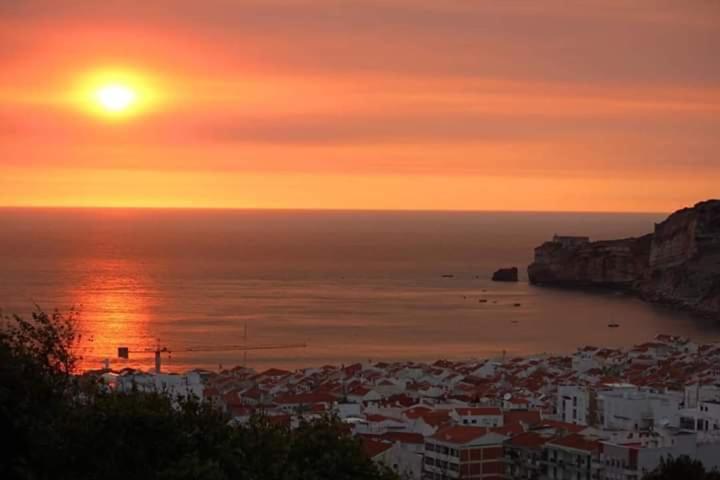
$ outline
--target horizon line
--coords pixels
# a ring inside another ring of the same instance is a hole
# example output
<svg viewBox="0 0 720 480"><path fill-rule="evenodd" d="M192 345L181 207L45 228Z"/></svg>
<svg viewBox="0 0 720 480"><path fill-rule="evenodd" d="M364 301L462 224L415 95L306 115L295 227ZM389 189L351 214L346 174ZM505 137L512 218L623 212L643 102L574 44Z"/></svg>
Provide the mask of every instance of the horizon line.
<svg viewBox="0 0 720 480"><path fill-rule="evenodd" d="M0 210L124 210L147 211L219 211L255 211L278 212L351 212L386 213L502 213L561 214L565 213L582 214L624 214L630 215L641 214L668 214L686 207L681 207L668 211L622 211L600 210L533 210L511 209L507 210L491 209L412 209L390 208L386 209L380 208L299 208L267 207L202 207L168 206L78 206L65 205L61 206L53 205L0 205Z"/></svg>

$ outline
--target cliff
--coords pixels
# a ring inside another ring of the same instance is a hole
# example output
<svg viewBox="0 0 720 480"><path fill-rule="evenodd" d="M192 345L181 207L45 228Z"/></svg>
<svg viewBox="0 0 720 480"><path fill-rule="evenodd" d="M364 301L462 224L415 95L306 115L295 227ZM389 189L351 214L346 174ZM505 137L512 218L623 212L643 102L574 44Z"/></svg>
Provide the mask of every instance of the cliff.
<svg viewBox="0 0 720 480"><path fill-rule="evenodd" d="M608 287L627 290L649 301L670 304L696 312L720 316L720 200L710 200L673 213L664 221L656 225L653 233L641 237L616 240L591 242L587 237L556 237L536 248L534 262L527 268L530 282L537 285L552 285L566 287Z"/></svg>

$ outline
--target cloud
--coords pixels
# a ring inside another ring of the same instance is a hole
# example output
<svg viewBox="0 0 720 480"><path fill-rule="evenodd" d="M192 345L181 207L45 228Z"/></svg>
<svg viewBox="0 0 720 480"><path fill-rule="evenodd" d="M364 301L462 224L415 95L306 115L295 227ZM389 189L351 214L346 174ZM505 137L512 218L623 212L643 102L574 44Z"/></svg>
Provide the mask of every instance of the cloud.
<svg viewBox="0 0 720 480"><path fill-rule="evenodd" d="M703 1L569 2L559 0L496 2L465 0L244 0L159 0L142 2L126 0L28 0L0 2L0 104L0 176L11 170L28 185L46 185L48 169L61 169L94 180L121 170L131 186L136 171L148 190L165 175L188 181L196 174L207 175L207 196L216 175L286 177L300 176L413 176L453 178L458 182L468 176L502 176L498 191L522 184L539 193L543 182L561 184L565 197L580 201L585 183L592 183L597 199L604 191L626 200L647 172L669 181L681 174L700 185L718 176L720 64L716 59L720 35L720 3ZM109 65L127 66L152 76L172 100L159 111L112 125L62 101L64 94L84 72ZM364 184L393 189L403 182L363 179ZM316 181L314 187L341 195L343 190ZM471 200L473 190L466 181L463 200ZM390 191L378 191L372 202L390 196ZM658 203L659 190L647 195ZM605 190L602 181L619 183Z"/></svg>
<svg viewBox="0 0 720 480"><path fill-rule="evenodd" d="M32 36L34 28L77 31L78 27L99 26L103 29L161 33L160 37L172 37L185 45L209 42L232 67L240 69L247 60L264 68L305 72L362 72L411 73L419 75L498 76L573 82L696 85L717 85L720 81L720 63L713 61L720 34L720 3L699 1L611 3L598 1L573 3L552 0L519 2L339 1L254 1L242 2L219 0L207 2L168 0L149 2L113 1L103 2L85 1L63 2L62 6L49 0L30 0L4 3L0 15L7 24L20 26L20 34ZM70 35L63 41L72 43L77 37ZM44 48L40 37L35 48ZM152 42L145 46L152 51Z"/></svg>

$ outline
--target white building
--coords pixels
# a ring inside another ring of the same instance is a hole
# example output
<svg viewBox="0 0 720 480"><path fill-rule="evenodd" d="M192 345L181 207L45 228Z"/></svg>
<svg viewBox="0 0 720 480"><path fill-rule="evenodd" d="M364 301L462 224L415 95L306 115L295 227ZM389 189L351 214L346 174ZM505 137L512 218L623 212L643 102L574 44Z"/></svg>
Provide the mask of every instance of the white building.
<svg viewBox="0 0 720 480"><path fill-rule="evenodd" d="M703 401L695 408L687 409L683 409L680 414L680 426L685 429L693 431L704 432L716 435L720 435L720 402L714 401Z"/></svg>
<svg viewBox="0 0 720 480"><path fill-rule="evenodd" d="M600 461L604 474L604 478L608 480L639 480L646 474L652 471L660 465L661 459L675 458L685 455L702 462L705 468L709 470L720 466L720 443L712 442L702 442L696 433L678 430L657 430L659 431L629 433L627 439L623 442L618 443L610 442L602 442Z"/></svg>
<svg viewBox="0 0 720 480"><path fill-rule="evenodd" d="M464 425L487 427L493 428L503 426L503 413L500 408L490 407L463 407L454 409L450 412L450 416L456 423Z"/></svg>
<svg viewBox="0 0 720 480"><path fill-rule="evenodd" d="M556 411L559 420L563 422L581 425L589 425L590 421L589 415L591 394L587 387L573 385L569 386L562 385L558 387Z"/></svg>
<svg viewBox="0 0 720 480"><path fill-rule="evenodd" d="M686 386L684 390L684 404L686 408L696 408L700 402L707 401L720 400L720 386L716 385L700 385L697 384Z"/></svg>
<svg viewBox="0 0 720 480"><path fill-rule="evenodd" d="M423 480L441 480L465 478L481 480L503 478L505 469L503 442L509 437L490 432L486 428L478 427L452 426L440 430L432 436L426 439L423 472Z"/></svg>
<svg viewBox="0 0 720 480"><path fill-rule="evenodd" d="M134 389L146 392L152 392L165 393L172 398L183 397L195 397L199 399L203 398L204 385L201 376L196 372L189 372L184 374L156 373L138 373L116 376L115 379L117 391L130 391Z"/></svg>
<svg viewBox="0 0 720 480"><path fill-rule="evenodd" d="M601 424L604 429L613 430L635 431L661 427L680 426L680 411L683 398L682 394L666 393L656 393L637 389L637 388L623 385L607 390L598 392L598 403Z"/></svg>
<svg viewBox="0 0 720 480"><path fill-rule="evenodd" d="M589 480L597 478L599 467L597 460L600 444L595 441L589 440L580 435L574 434L552 440L545 445L547 471L547 480Z"/></svg>

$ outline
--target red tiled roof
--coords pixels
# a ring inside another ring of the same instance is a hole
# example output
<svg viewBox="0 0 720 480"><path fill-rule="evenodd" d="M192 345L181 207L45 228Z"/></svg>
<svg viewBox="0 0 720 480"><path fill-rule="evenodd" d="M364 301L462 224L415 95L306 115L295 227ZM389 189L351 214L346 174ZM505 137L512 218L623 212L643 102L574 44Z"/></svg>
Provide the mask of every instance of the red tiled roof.
<svg viewBox="0 0 720 480"><path fill-rule="evenodd" d="M521 434L513 436L508 442L511 446L516 447L539 449L546 443L551 440L534 432L526 432Z"/></svg>
<svg viewBox="0 0 720 480"><path fill-rule="evenodd" d="M406 407L411 406L416 402L412 398L404 394L397 394L389 397L387 399L388 402L394 403Z"/></svg>
<svg viewBox="0 0 720 480"><path fill-rule="evenodd" d="M332 395L325 393L306 393L302 394L292 395L291 394L280 396L275 399L275 403L288 405L297 404L301 404L306 405L320 403L332 403L336 401L336 398Z"/></svg>
<svg viewBox="0 0 720 480"><path fill-rule="evenodd" d="M524 432L523 427L518 423L512 423L514 424L503 425L502 427L498 427L492 428L492 431L506 436L518 435Z"/></svg>
<svg viewBox="0 0 720 480"><path fill-rule="evenodd" d="M203 389L203 395L205 398L219 396L220 392L216 389L211 387Z"/></svg>
<svg viewBox="0 0 720 480"><path fill-rule="evenodd" d="M488 433L488 429L483 427L465 426L451 426L442 429L435 433L431 438L445 442L460 445L464 445L484 436Z"/></svg>
<svg viewBox="0 0 720 480"><path fill-rule="evenodd" d="M393 444L389 442L384 441L373 438L366 437L362 437L361 441L363 449L367 456L372 459L377 456L391 448Z"/></svg>
<svg viewBox="0 0 720 480"><path fill-rule="evenodd" d="M427 413L421 416L422 420L429 425L436 427L442 426L446 424L450 421L449 412L447 411L432 411L434 412Z"/></svg>
<svg viewBox="0 0 720 480"><path fill-rule="evenodd" d="M263 396L264 392L259 389L255 387L252 388L242 393L242 397L246 397L254 399L259 399Z"/></svg>
<svg viewBox="0 0 720 480"><path fill-rule="evenodd" d="M553 429L564 430L573 433L578 433L587 427L579 425L553 420L543 420L541 424L535 426L534 429L555 428Z"/></svg>
<svg viewBox="0 0 720 480"><path fill-rule="evenodd" d="M481 377L473 376L474 375L469 375L465 377L464 376L463 382L470 384L477 385L485 384L489 382L489 379Z"/></svg>
<svg viewBox="0 0 720 480"><path fill-rule="evenodd" d="M424 444L424 438L422 434L409 432L388 432L380 436L383 438L390 441L403 443L410 444Z"/></svg>
<svg viewBox="0 0 720 480"><path fill-rule="evenodd" d="M590 452L596 451L600 448L600 444L598 441L590 440L578 434L573 434L563 437L554 439L548 444Z"/></svg>
<svg viewBox="0 0 720 480"><path fill-rule="evenodd" d="M376 414L366 414L365 418L370 422L380 422L390 420L388 421L403 422L400 420L396 419L382 415Z"/></svg>
<svg viewBox="0 0 720 480"><path fill-rule="evenodd" d="M280 377L285 376L290 374L291 372L288 371L275 368L271 368L269 369L264 371L257 375L259 376L263 376Z"/></svg>
<svg viewBox="0 0 720 480"><path fill-rule="evenodd" d="M363 366L359 363L357 363L344 367L343 370L347 375L353 375L361 371Z"/></svg>
<svg viewBox="0 0 720 480"><path fill-rule="evenodd" d="M507 411L503 413L504 424L519 423L523 423L527 425L534 425L541 422L541 413L538 411Z"/></svg>
<svg viewBox="0 0 720 480"><path fill-rule="evenodd" d="M361 385L354 388L350 391L350 394L363 396L370 392L371 390Z"/></svg>
<svg viewBox="0 0 720 480"><path fill-rule="evenodd" d="M236 405L240 405L243 403L237 391L232 391L227 393L223 397L223 401L227 407L235 406Z"/></svg>
<svg viewBox="0 0 720 480"><path fill-rule="evenodd" d="M499 416L503 414L500 408L490 407L465 407L463 408L455 408L455 411L461 416Z"/></svg>
<svg viewBox="0 0 720 480"><path fill-rule="evenodd" d="M524 397L517 396L512 398L508 401L509 404L516 405L523 405L529 403L528 399Z"/></svg>
<svg viewBox="0 0 720 480"><path fill-rule="evenodd" d="M407 409L403 412L406 417L410 419L415 419L420 417L433 411L432 409L424 406L417 406Z"/></svg>

